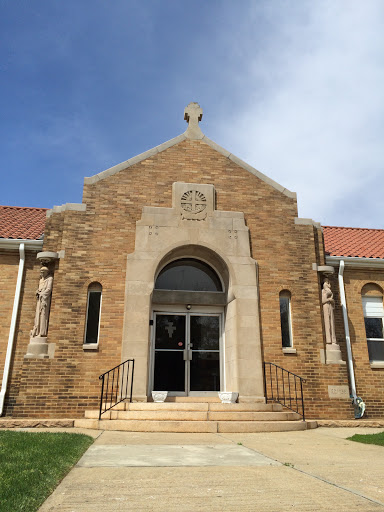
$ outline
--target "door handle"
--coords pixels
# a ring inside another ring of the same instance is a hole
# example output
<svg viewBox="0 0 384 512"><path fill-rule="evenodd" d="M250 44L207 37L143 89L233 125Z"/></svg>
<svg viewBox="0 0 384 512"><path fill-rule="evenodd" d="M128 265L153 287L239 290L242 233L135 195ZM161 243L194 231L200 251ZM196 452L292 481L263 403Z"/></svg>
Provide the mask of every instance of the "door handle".
<svg viewBox="0 0 384 512"><path fill-rule="evenodd" d="M186 349L184 349L183 352L183 360L186 361L191 361L192 359L192 350Z"/></svg>

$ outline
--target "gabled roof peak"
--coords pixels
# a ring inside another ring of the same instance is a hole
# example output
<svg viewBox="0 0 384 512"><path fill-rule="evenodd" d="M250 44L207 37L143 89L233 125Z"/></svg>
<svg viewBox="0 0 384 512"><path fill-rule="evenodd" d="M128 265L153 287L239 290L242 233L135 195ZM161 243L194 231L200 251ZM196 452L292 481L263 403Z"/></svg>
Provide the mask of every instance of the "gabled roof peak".
<svg viewBox="0 0 384 512"><path fill-rule="evenodd" d="M203 134L199 125L203 115L203 110L197 102L190 102L184 110L184 118L188 123L188 128L184 133L160 145L95 175L84 178L84 185L91 185L129 167L153 156L175 145L188 139L193 140L200 140L205 143L213 149L233 162L237 165L250 172L269 185L290 198L296 199L296 193L289 190L279 184L214 142Z"/></svg>

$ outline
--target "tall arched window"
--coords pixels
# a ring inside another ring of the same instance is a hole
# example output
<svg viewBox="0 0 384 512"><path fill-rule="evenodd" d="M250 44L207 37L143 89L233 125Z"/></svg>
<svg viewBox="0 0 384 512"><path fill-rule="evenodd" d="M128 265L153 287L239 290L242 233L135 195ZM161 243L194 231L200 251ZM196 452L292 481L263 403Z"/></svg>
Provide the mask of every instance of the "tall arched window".
<svg viewBox="0 0 384 512"><path fill-rule="evenodd" d="M100 283L94 282L89 285L88 290L87 305L86 326L84 340L84 345L98 345L99 335L100 316L101 308L102 287Z"/></svg>
<svg viewBox="0 0 384 512"><path fill-rule="evenodd" d="M288 348L292 347L292 337L291 314L291 295L288 290L284 290L279 293L280 311L281 330L282 342L282 348Z"/></svg>
<svg viewBox="0 0 384 512"><path fill-rule="evenodd" d="M365 327L369 354L369 360L372 362L384 362L384 324L383 291L377 284L369 283L362 288L362 302L363 306Z"/></svg>
<svg viewBox="0 0 384 512"><path fill-rule="evenodd" d="M199 260L190 258L183 258L170 263L163 268L156 279L155 290L169 290L209 292L223 292L221 281L216 272L207 264Z"/></svg>

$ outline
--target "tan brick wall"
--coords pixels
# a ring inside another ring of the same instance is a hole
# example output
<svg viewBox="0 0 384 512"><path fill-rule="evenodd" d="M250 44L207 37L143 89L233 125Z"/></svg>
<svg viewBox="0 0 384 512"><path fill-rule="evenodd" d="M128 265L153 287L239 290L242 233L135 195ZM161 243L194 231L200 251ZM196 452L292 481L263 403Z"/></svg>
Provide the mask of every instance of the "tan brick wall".
<svg viewBox="0 0 384 512"><path fill-rule="evenodd" d="M384 368L380 369L373 369L369 363L369 359L364 320L361 291L364 285L368 283L374 283L384 289L384 271L377 270L371 271L356 269L352 269L346 266L344 274L345 288L349 321L349 325L355 372L357 395L361 397L366 404L367 416L373 418L384 417Z"/></svg>
<svg viewBox="0 0 384 512"><path fill-rule="evenodd" d="M306 378L305 392L308 417L350 418L354 412L347 401L328 399L328 384L347 384L346 366L324 365L320 363L320 349L324 347L320 299L321 289L317 272L312 269L312 263L324 264L322 232L311 225L295 225L294 219L297 214L296 201L282 194L200 141L187 140L157 155L92 185L85 186L83 202L87 204L86 212L66 211L49 217L45 235L44 250L53 251L65 250L65 258L58 261L55 273L48 341L56 344L55 358L48 360L23 360L28 339L25 331L18 341L16 356L17 375L12 383L12 396L18 395L14 412L15 416L74 417L83 415L84 409L97 407L99 388L98 375L120 362L124 307L126 256L134 250L136 221L140 219L143 206L171 207L173 181L215 184L218 210L243 211L249 228L252 255L259 263L261 334L265 361L274 362ZM99 352L85 352L83 348L87 294L87 286L93 281L101 282L103 289L100 335ZM298 353L289 356L282 353L279 308L279 291L287 288L292 294L293 343ZM33 292L30 284L25 294L28 299ZM37 285L38 271L33 277ZM26 317L33 318L27 310Z"/></svg>
<svg viewBox="0 0 384 512"><path fill-rule="evenodd" d="M0 284L1 290L0 313L0 375L3 376L4 365L7 348L10 326L17 278L19 261L19 254L18 249L14 251L0 251Z"/></svg>
<svg viewBox="0 0 384 512"><path fill-rule="evenodd" d="M24 356L27 350L27 346L29 342L29 333L33 326L36 305L35 292L37 288L39 279L39 264L36 258L36 252L26 250L22 287L20 296L19 309L16 325L14 343L14 349L11 361L10 373L4 411L7 416L13 414L13 408L18 395L22 369L24 362ZM13 305L19 261L19 255L18 251L8 251L3 253L0 268L1 276L8 271L9 281L9 287L4 285L7 292L7 298L9 314L9 319L2 327L2 332L6 332L6 337L2 339L1 365L4 364L6 345L8 341L10 322ZM5 304L1 301L1 308ZM12 263L7 265L6 260Z"/></svg>

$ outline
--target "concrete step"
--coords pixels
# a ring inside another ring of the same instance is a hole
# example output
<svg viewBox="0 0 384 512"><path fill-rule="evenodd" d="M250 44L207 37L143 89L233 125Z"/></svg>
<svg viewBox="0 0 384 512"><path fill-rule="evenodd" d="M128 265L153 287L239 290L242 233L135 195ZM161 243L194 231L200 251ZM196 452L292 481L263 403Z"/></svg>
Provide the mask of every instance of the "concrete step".
<svg viewBox="0 0 384 512"><path fill-rule="evenodd" d="M207 421L208 411L193 411L163 410L165 411L157 410L143 410L113 411L113 410L102 415L102 420L106 419L117 420L142 420L165 421ZM86 411L85 416L87 418L98 418L98 411Z"/></svg>
<svg viewBox="0 0 384 512"><path fill-rule="evenodd" d="M307 424L303 421L277 421L243 422L229 421L231 422L222 421L217 422L218 428L217 433L244 433L267 432L277 432L296 431L307 430Z"/></svg>
<svg viewBox="0 0 384 512"><path fill-rule="evenodd" d="M171 411L183 411L208 412L210 404L206 403L193 403L195 402L183 403L168 402L158 403L150 402L144 403L127 403L125 410L134 411L162 411L166 410Z"/></svg>
<svg viewBox="0 0 384 512"><path fill-rule="evenodd" d="M201 397L193 396L189 396L179 397L181 396L173 397L167 397L165 402L188 403L192 402L197 403L201 402L206 403L221 403L221 401L217 395L215 396L199 396ZM260 403L264 404L265 403L263 398L256 400L252 400L252 403ZM250 403L248 402L242 402L241 397L239 403Z"/></svg>
<svg viewBox="0 0 384 512"><path fill-rule="evenodd" d="M112 410L102 414L102 419L119 420L146 420L169 421L249 421L288 421L299 420L300 416L296 413L284 411L285 412L249 412L227 411L216 412L206 411L164 410L139 410L117 411ZM99 419L99 411L85 411L85 418L94 419Z"/></svg>
<svg viewBox="0 0 384 512"><path fill-rule="evenodd" d="M215 403L209 404L209 411L214 412L275 412L279 412L283 410L282 404L276 404L270 403L268 404L255 402L253 403L237 403L231 404Z"/></svg>
<svg viewBox="0 0 384 512"><path fill-rule="evenodd" d="M162 403L146 402L135 402L131 403L127 402L123 402L113 407L112 411L165 411L163 410L192 411L200 412L204 411L227 412L279 412L283 410L282 406L278 404L252 403L241 403L229 404L205 402L166 402Z"/></svg>
<svg viewBox="0 0 384 512"><path fill-rule="evenodd" d="M165 402L186 403L202 403L200 402L207 403L222 403L217 395L216 396L212 396L194 397L195 396L181 397L178 396L174 397L167 397Z"/></svg>
<svg viewBox="0 0 384 512"><path fill-rule="evenodd" d="M142 420L116 420L78 419L75 422L75 427L106 430L110 430L134 432L174 432L217 433L217 422L199 421L164 421Z"/></svg>
<svg viewBox="0 0 384 512"><path fill-rule="evenodd" d="M178 432L191 433L195 432L204 433L226 433L267 432L275 432L307 430L307 422L299 421L171 421L133 420L129 421L125 420L107 420L87 419L76 419L74 427L84 428L136 432Z"/></svg>
<svg viewBox="0 0 384 512"><path fill-rule="evenodd" d="M208 421L235 421L239 422L260 421L297 421L301 419L300 415L292 412L208 412Z"/></svg>

